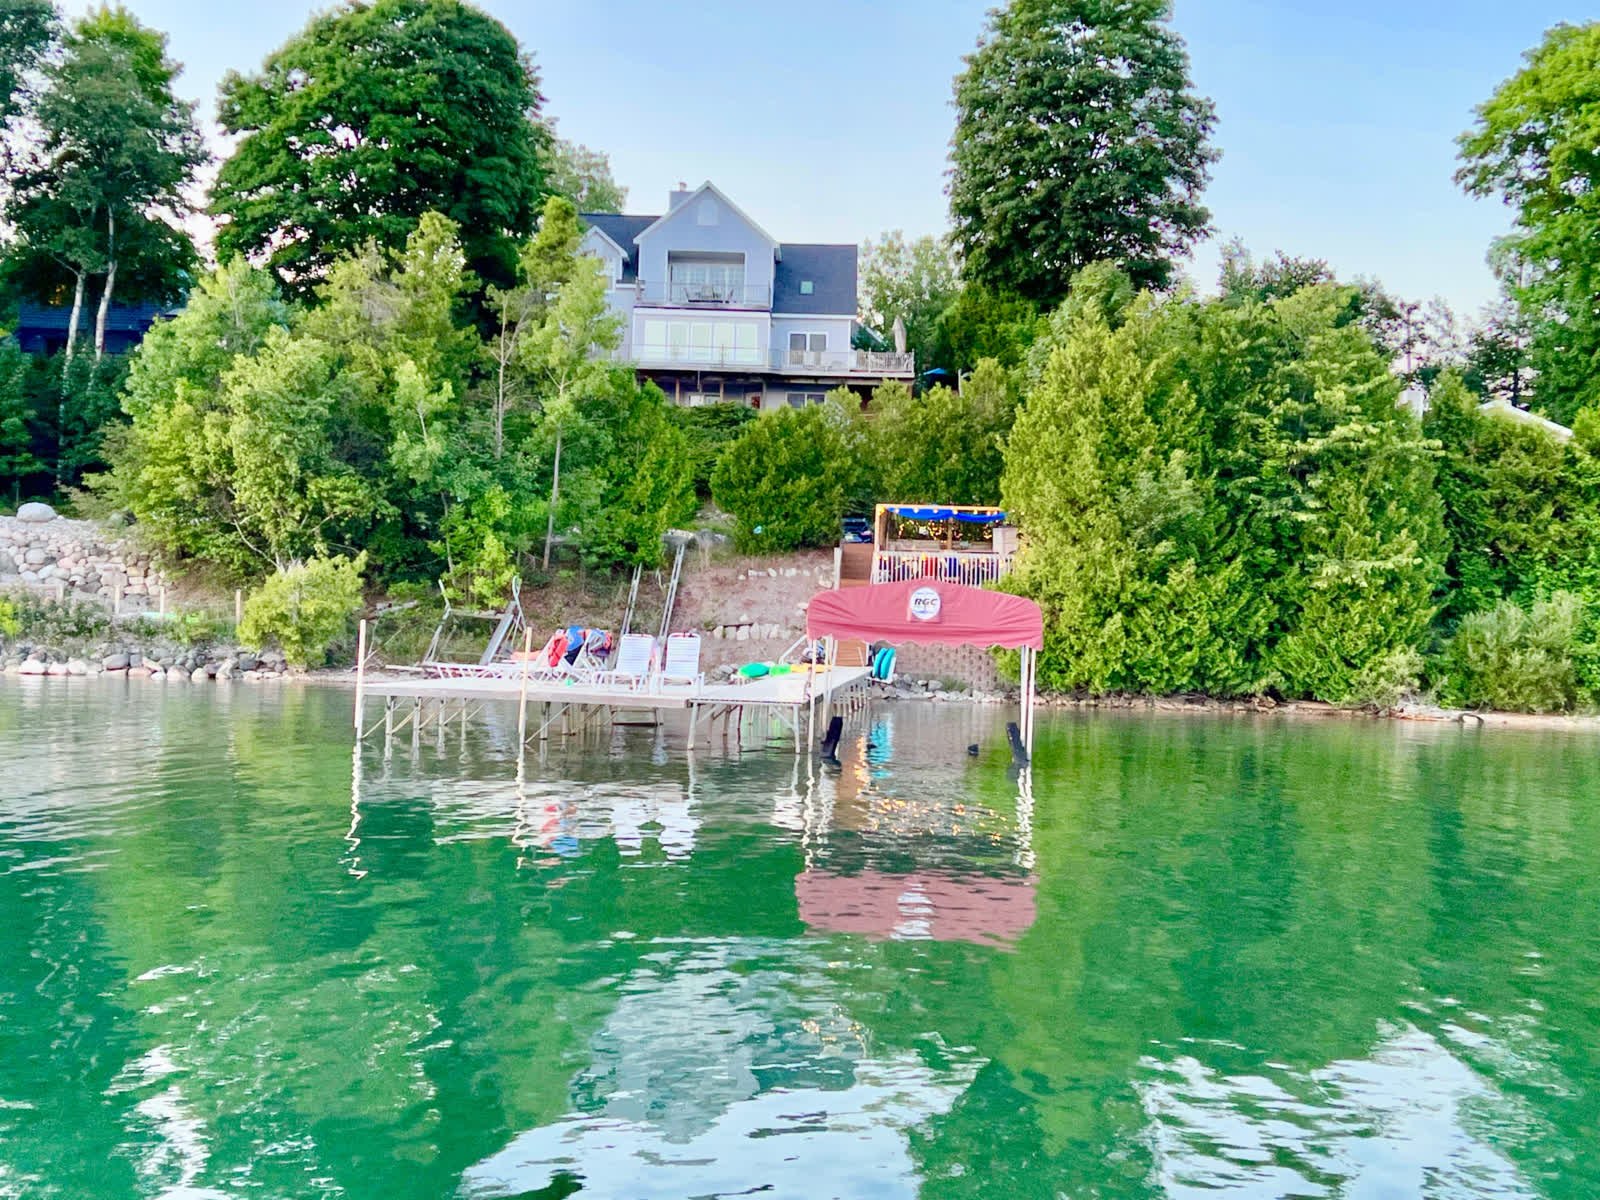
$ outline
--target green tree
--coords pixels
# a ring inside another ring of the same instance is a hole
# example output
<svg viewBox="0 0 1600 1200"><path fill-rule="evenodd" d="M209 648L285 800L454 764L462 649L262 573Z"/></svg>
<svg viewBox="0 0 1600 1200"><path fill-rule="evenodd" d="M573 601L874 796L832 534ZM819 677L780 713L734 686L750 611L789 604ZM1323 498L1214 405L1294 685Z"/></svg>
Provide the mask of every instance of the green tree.
<svg viewBox="0 0 1600 1200"><path fill-rule="evenodd" d="M608 445L604 457L594 470L598 482L589 512L582 518L581 547L584 556L594 563L659 565L663 551L663 534L692 517L696 500L687 435L671 420L665 399L653 383L638 387L625 380L604 431Z"/></svg>
<svg viewBox="0 0 1600 1200"><path fill-rule="evenodd" d="M12 271L43 295L68 282L73 296L65 361L73 358L89 278L102 279L93 335L97 359L104 354L106 316L121 279L134 285L122 295L173 296L195 258L189 239L167 222L189 211L184 193L205 156L191 105L176 99L171 86L180 67L167 58L165 36L143 27L124 9L102 8L78 20L67 33L61 60L48 68L34 114L41 129L41 143L34 159L19 177L7 214L19 233Z"/></svg>
<svg viewBox="0 0 1600 1200"><path fill-rule="evenodd" d="M1028 533L1013 587L1040 600L1048 615L1041 681L1068 690L1252 692L1275 686L1286 694L1344 700L1371 695L1379 663L1413 662L1433 616L1442 534L1429 449L1410 415L1394 406L1399 385L1365 331L1347 319L1351 290L1319 284L1269 304L1138 299L1123 309L1110 279L1089 280L1077 295L1099 293L1112 302L1074 303L1035 348L1046 356L1007 441L1002 497Z"/></svg>
<svg viewBox="0 0 1600 1200"><path fill-rule="evenodd" d="M620 213L626 205L627 189L619 185L613 177L609 156L564 138L554 138L550 141L546 165L546 185L550 193L570 200L579 212Z"/></svg>
<svg viewBox="0 0 1600 1200"><path fill-rule="evenodd" d="M936 318L932 349L929 362L917 361L920 372L936 366L952 376L972 369L984 358L993 359L1008 369L1018 366L1025 359L1037 333L1040 318L1032 303L1015 295L992 291L979 285L967 284Z"/></svg>
<svg viewBox="0 0 1600 1200"><path fill-rule="evenodd" d="M621 341L621 323L609 306L604 268L596 258L576 254L581 234L574 205L562 197L552 197L546 204L539 234L523 258L529 282L555 291L541 322L531 331L523 346L523 367L535 381L539 391L543 430L554 451L542 565L548 569L560 500L562 454L565 441L584 418L586 409L617 386L618 367L610 358Z"/></svg>
<svg viewBox="0 0 1600 1200"><path fill-rule="evenodd" d="M57 13L51 0L10 0L0 11L0 130L24 111L30 98L28 85L31 74L38 68L56 33Z"/></svg>
<svg viewBox="0 0 1600 1200"><path fill-rule="evenodd" d="M947 238L926 236L908 242L900 229L881 234L877 241L862 243L858 282L858 307L861 320L892 346L893 328L897 318L905 330L907 348L915 354L918 367L924 369L933 365L938 319L960 292L959 270Z"/></svg>
<svg viewBox="0 0 1600 1200"><path fill-rule="evenodd" d="M1476 125L1459 138L1461 165L1456 180L1470 195L1499 198L1516 212L1513 232L1497 247L1496 256L1514 266L1515 281L1507 287L1531 326L1530 358L1538 376L1538 404L1548 415L1564 422L1598 397L1594 383L1600 363L1600 319L1595 316L1600 287L1600 162L1593 151L1600 126L1600 92L1594 87L1595 63L1600 57L1600 23L1556 25L1525 57L1525 65L1478 108Z"/></svg>
<svg viewBox="0 0 1600 1200"><path fill-rule="evenodd" d="M915 397L906 389L874 399L871 450L877 457L882 498L893 503L992 504L999 503L1004 441L1015 413L1006 372L994 359L984 359L962 381L959 389L938 385Z"/></svg>
<svg viewBox="0 0 1600 1200"><path fill-rule="evenodd" d="M236 360L259 351L270 331L287 329L291 316L270 275L237 258L200 280L181 314L152 328L132 356L122 404L130 425L114 434L106 450L113 469L98 485L111 499L132 513L155 543L178 554L207 557L238 566L252 559L237 539L227 499L227 460L211 457L203 434L209 418L225 421L224 379Z"/></svg>
<svg viewBox="0 0 1600 1200"><path fill-rule="evenodd" d="M213 188L211 210L219 218L218 253L262 255L292 292L308 298L334 261L372 243L398 251L424 212L440 212L457 224L470 268L480 280L506 285L513 277L517 242L530 232L544 185L545 126L537 119L542 101L537 73L504 25L460 0L350 0L316 17L251 76L230 73L222 83L218 118L225 131L240 140Z"/></svg>
<svg viewBox="0 0 1600 1200"><path fill-rule="evenodd" d="M1210 214L1199 201L1215 154L1207 142L1216 118L1211 102L1193 93L1185 44L1169 27L1170 0L1013 0L990 14L988 27L955 83L956 125L952 143L951 214L967 280L1001 292L1012 291L1044 306L1060 302L1075 271L1099 260L1115 260L1142 286L1164 286L1171 280L1171 261L1209 231Z"/></svg>
<svg viewBox="0 0 1600 1200"><path fill-rule="evenodd" d="M0 485L15 499L24 481L42 471L44 465L34 453L32 426L36 416L32 393L31 362L12 339L0 340Z"/></svg>
<svg viewBox="0 0 1600 1200"><path fill-rule="evenodd" d="M738 545L753 552L783 552L801 547L831 544L837 541L847 499L847 480L851 467L843 437L822 405L764 411L722 454L711 480L716 503L735 517Z"/></svg>
<svg viewBox="0 0 1600 1200"><path fill-rule="evenodd" d="M348 634L352 620L362 605L361 578L366 556L358 555L353 559L342 557L317 557L282 565L248 598L238 633L242 643L260 649L269 641L277 641L289 663L302 669L322 665L332 644Z"/></svg>

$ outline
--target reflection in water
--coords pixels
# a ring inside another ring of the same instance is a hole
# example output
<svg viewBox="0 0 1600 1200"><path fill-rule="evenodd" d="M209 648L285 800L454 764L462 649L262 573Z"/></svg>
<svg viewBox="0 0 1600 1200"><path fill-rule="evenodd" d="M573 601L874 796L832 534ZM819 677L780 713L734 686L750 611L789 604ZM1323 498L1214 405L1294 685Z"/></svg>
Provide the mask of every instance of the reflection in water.
<svg viewBox="0 0 1600 1200"><path fill-rule="evenodd" d="M1247 1189L1254 1195L1297 1196L1331 1195L1533 1197L1538 1194L1493 1146L1499 1127L1507 1124L1512 1105L1427 1034L1408 1026L1390 1029L1364 1059L1334 1062L1301 1078L1266 1064L1258 1074L1223 1076L1185 1055L1164 1064L1148 1056L1141 1064L1153 1075L1139 1090L1156 1141L1159 1181L1167 1196L1200 1198L1228 1189Z"/></svg>
<svg viewBox="0 0 1600 1200"><path fill-rule="evenodd" d="M1600 1007L1592 1002L1600 967L1600 768L1585 741L1382 725L1060 716L1042 723L1033 774L1011 773L998 712L908 706L875 713L846 736L838 766L743 748L686 753L679 730L626 729L550 747L515 771L514 713L353 759L344 692L43 681L0 683L0 746L11 790L0 792L0 1197L431 1197L541 1194L994 1197L1585 1197L1600 1194Z"/></svg>

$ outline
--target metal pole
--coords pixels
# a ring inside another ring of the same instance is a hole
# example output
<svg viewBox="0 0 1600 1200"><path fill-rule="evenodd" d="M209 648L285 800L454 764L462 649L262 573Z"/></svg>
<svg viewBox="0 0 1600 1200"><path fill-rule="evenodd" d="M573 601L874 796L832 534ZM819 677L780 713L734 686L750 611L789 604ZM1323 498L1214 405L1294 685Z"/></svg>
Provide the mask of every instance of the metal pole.
<svg viewBox="0 0 1600 1200"><path fill-rule="evenodd" d="M368 621L364 618L360 620L358 634L358 653L354 721L358 739L364 724L365 674L366 651L368 632Z"/></svg>
<svg viewBox="0 0 1600 1200"><path fill-rule="evenodd" d="M531 646L532 630L530 626L525 628L524 646L519 696L518 726L519 732L519 761L522 756L522 749L526 741L526 696L531 654Z"/></svg>

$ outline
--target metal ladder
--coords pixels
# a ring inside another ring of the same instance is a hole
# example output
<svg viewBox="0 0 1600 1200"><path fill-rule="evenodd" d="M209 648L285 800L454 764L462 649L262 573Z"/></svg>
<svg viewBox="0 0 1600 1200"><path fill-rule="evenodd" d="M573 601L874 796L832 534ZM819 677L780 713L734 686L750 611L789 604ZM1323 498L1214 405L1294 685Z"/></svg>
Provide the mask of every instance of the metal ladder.
<svg viewBox="0 0 1600 1200"><path fill-rule="evenodd" d="M631 626L635 613L638 594L643 568L641 564L636 566L633 573L627 606L622 622L619 637L628 635L631 631Z"/></svg>
<svg viewBox="0 0 1600 1200"><path fill-rule="evenodd" d="M672 571L668 585L658 636L658 642L663 645L669 632L686 549L689 542L681 540L678 542Z"/></svg>
<svg viewBox="0 0 1600 1200"><path fill-rule="evenodd" d="M521 632L525 624L525 620L520 603L520 579L513 579L511 586L511 599L501 616L500 620L480 659L480 666L486 666L496 661L508 635L514 635Z"/></svg>

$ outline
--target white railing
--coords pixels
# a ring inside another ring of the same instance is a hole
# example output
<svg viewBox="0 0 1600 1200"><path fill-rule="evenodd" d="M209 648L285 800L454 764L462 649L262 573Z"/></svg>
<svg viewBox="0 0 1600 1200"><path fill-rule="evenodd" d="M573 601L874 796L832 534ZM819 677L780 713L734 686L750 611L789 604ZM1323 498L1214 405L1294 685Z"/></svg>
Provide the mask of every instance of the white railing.
<svg viewBox="0 0 1600 1200"><path fill-rule="evenodd" d="M872 579L873 584L924 578L935 579L971 586L980 586L998 580L1011 572L1014 555L925 550L909 551L878 550L874 553Z"/></svg>
<svg viewBox="0 0 1600 1200"><path fill-rule="evenodd" d="M719 281L694 283L684 282L643 282L638 285L636 305L643 307L658 307L771 309L772 303L771 286L739 282Z"/></svg>
<svg viewBox="0 0 1600 1200"><path fill-rule="evenodd" d="M640 366L679 366L701 368L760 370L764 363L761 351L753 348L680 345L639 345L634 348L632 357Z"/></svg>
<svg viewBox="0 0 1600 1200"><path fill-rule="evenodd" d="M914 356L911 352L903 353L848 350L806 350L781 348L772 350L772 366L774 370L787 373L834 374L844 375L859 374L882 376L903 375L907 377L915 373Z"/></svg>

